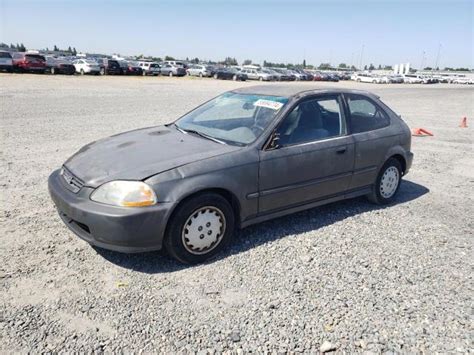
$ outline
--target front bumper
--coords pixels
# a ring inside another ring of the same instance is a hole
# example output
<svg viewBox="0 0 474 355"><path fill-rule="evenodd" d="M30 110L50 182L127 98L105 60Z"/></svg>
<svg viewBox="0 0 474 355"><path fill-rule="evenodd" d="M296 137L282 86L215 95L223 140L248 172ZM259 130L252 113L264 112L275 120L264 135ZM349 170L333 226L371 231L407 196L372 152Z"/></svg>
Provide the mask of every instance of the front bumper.
<svg viewBox="0 0 474 355"><path fill-rule="evenodd" d="M77 194L67 190L58 169L49 176L48 186L51 197L58 210L60 217L69 229L82 239L95 246L110 250L127 253L141 252L161 249L166 226L166 222L171 210L171 203L160 203L153 206L137 208L126 208L107 205L91 201L89 197L93 189L84 186Z"/></svg>

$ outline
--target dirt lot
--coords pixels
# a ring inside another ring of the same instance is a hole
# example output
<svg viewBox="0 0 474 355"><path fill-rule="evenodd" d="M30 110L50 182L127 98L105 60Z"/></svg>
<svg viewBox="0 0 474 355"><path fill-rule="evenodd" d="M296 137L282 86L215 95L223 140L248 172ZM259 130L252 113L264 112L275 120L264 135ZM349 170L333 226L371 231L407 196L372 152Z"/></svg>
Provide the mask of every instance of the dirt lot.
<svg viewBox="0 0 474 355"><path fill-rule="evenodd" d="M209 97L233 88L255 84L208 79L120 77L77 77L0 74L0 185L0 231L1 241L0 258L0 351L125 351L201 352L245 351L318 352L322 350L386 352L467 352L473 350L473 281L473 205L474 161L472 128L458 128L462 116L468 116L468 125L474 125L474 91L472 87L449 85L376 85L345 82L328 84L324 86L363 88L375 92L413 127L422 127L434 132L434 137L413 138L414 165L402 186L396 204L386 208L375 207L362 198L330 205L272 221L239 232L233 247L213 262L194 267L183 267L157 252L131 256L95 250L69 232L59 219L47 191L47 176L83 145L93 140L127 130L169 122ZM291 83L303 87L319 86L312 83Z"/></svg>

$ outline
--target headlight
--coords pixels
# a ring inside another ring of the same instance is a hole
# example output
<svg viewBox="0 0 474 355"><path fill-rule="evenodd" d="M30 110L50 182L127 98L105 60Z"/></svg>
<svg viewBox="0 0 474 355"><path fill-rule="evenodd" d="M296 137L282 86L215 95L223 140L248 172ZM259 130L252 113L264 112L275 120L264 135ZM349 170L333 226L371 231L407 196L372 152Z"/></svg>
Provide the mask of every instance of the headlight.
<svg viewBox="0 0 474 355"><path fill-rule="evenodd" d="M91 194L91 200L102 203L111 205L127 207L138 207L154 205L157 201L156 195L150 186L143 182L137 181L112 181L102 185Z"/></svg>

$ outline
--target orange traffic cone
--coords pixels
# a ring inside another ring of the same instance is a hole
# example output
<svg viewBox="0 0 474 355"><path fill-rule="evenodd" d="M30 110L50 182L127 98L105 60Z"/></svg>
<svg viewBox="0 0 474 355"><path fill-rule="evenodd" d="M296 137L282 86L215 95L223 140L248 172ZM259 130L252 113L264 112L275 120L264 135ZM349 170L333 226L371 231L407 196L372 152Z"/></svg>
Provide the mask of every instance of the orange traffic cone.
<svg viewBox="0 0 474 355"><path fill-rule="evenodd" d="M413 129L412 130L412 136L434 136L433 133L430 132L422 128L415 128Z"/></svg>
<svg viewBox="0 0 474 355"><path fill-rule="evenodd" d="M466 128L468 127L467 124L467 118L465 115L462 119L460 125L458 126L462 128Z"/></svg>

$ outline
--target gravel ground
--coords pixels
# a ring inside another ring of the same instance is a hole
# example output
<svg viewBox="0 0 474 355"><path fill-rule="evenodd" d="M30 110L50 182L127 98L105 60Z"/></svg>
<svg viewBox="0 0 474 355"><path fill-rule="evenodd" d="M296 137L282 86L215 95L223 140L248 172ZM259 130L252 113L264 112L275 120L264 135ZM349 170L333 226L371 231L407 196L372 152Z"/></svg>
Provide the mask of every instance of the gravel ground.
<svg viewBox="0 0 474 355"><path fill-rule="evenodd" d="M471 87L450 85L377 85L342 82L325 86L363 88L375 92L413 127L422 127L434 131L434 137L413 139L414 165L402 186L396 204L385 208L374 207L362 198L329 205L250 227L239 232L233 246L216 260L200 266L183 267L160 253L128 255L96 250L76 237L61 223L47 192L47 176L81 146L93 140L127 130L168 122L205 100L232 88L255 84L205 79L171 78L77 77L0 74L1 139L0 144L0 231L1 241L0 258L0 352L89 351L143 351L216 353L281 352L462 352L473 352L473 252L473 205L474 162L472 127L464 129L458 127L461 116L468 116L468 125L474 125L474 91ZM318 85L292 83L306 87Z"/></svg>

